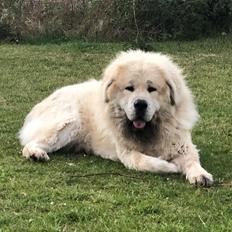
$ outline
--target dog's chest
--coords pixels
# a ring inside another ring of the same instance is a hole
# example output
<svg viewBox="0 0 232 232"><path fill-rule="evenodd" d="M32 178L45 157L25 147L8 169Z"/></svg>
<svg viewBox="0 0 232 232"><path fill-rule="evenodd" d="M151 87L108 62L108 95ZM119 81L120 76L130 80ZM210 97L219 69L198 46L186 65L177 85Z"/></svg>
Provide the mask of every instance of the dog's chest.
<svg viewBox="0 0 232 232"><path fill-rule="evenodd" d="M150 144L146 144L141 147L141 152L150 156L157 157L161 158L161 159L169 161L178 157L179 156L184 154L188 152L188 147L185 146L185 142L181 136L180 135L178 130L174 130L170 131L169 130L166 130L162 131L159 138L154 143Z"/></svg>
<svg viewBox="0 0 232 232"><path fill-rule="evenodd" d="M176 158L180 155L176 149L177 148L170 149L170 147L155 146L148 148L144 149L141 151L142 153L150 156L159 158L165 160L169 161Z"/></svg>

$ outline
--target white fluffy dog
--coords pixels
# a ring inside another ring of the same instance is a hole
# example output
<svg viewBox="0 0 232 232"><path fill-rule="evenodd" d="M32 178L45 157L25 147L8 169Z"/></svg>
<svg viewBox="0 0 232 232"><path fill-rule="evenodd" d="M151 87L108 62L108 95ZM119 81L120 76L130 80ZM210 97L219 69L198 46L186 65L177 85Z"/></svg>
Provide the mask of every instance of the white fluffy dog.
<svg viewBox="0 0 232 232"><path fill-rule="evenodd" d="M35 106L27 116L20 132L20 140L23 147L23 157L41 160L49 160L48 154L66 146L74 146L77 151L91 152L104 158L121 161L128 168L144 171L159 172L183 172L190 183L206 186L212 185L213 181L212 175L202 168L199 161L198 151L191 141L191 129L197 120L198 116L193 100L191 92L186 84L180 68L166 56L158 53L149 53L138 50L120 53L109 65L104 72L102 81L93 80L82 83L61 88Z"/></svg>

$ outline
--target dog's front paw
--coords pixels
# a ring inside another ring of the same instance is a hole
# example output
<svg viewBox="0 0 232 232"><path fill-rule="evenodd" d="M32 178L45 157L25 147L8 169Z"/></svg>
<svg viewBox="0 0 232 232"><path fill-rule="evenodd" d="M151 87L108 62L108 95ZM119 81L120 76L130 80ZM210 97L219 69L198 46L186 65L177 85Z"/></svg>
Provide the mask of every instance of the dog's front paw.
<svg viewBox="0 0 232 232"><path fill-rule="evenodd" d="M23 149L22 153L25 158L27 159L31 159L35 161L48 161L49 159L49 157L45 151L39 148L35 147L33 147L25 146Z"/></svg>
<svg viewBox="0 0 232 232"><path fill-rule="evenodd" d="M173 163L168 163L169 168L169 172L172 173L178 173L179 171L178 167Z"/></svg>
<svg viewBox="0 0 232 232"><path fill-rule="evenodd" d="M192 168L192 170L191 170L187 173L186 177L190 183L191 184L193 184L197 186L209 187L213 185L213 176L205 170L202 167L199 171L199 169Z"/></svg>

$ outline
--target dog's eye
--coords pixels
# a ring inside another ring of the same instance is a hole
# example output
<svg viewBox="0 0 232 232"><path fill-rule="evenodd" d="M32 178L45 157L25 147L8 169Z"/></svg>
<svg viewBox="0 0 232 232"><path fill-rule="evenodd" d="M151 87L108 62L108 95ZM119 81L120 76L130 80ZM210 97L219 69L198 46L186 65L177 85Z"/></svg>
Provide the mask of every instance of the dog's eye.
<svg viewBox="0 0 232 232"><path fill-rule="evenodd" d="M131 92L135 91L134 90L134 87L133 86L129 86L125 88L127 90Z"/></svg>
<svg viewBox="0 0 232 232"><path fill-rule="evenodd" d="M148 89L147 89L149 93L156 91L157 91L157 89L153 87L148 87Z"/></svg>

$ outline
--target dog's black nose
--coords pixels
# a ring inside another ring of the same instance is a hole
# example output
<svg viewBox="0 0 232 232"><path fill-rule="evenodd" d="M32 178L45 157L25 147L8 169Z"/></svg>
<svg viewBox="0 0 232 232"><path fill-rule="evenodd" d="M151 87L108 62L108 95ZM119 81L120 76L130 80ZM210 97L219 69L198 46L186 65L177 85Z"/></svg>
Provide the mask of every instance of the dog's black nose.
<svg viewBox="0 0 232 232"><path fill-rule="evenodd" d="M139 99L134 102L134 107L136 110L137 111L145 111L147 109L147 105L148 106L146 101L145 100L141 100Z"/></svg>

